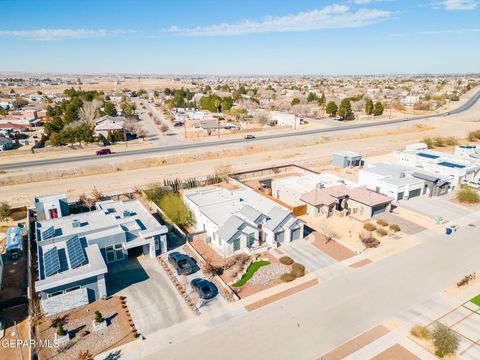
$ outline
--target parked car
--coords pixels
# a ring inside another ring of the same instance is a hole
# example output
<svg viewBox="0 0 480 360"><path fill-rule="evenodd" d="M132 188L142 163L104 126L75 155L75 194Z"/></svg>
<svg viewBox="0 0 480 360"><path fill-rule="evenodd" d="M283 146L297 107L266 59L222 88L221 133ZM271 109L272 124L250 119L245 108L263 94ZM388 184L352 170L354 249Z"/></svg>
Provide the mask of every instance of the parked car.
<svg viewBox="0 0 480 360"><path fill-rule="evenodd" d="M200 298L207 300L212 299L218 295L218 289L215 284L210 281L204 279L198 278L192 280L191 283L192 288L196 291Z"/></svg>
<svg viewBox="0 0 480 360"><path fill-rule="evenodd" d="M249 140L257 138L253 135L251 134L249 134L245 136L245 139Z"/></svg>
<svg viewBox="0 0 480 360"><path fill-rule="evenodd" d="M199 269L195 262L194 262L192 258L184 254L177 252L173 252L168 255L168 261L176 270L178 275L189 275L195 273Z"/></svg>
<svg viewBox="0 0 480 360"><path fill-rule="evenodd" d="M107 155L112 153L110 149L106 148L107 149L101 149L96 151L96 155Z"/></svg>
<svg viewBox="0 0 480 360"><path fill-rule="evenodd" d="M184 126L184 123L180 122L175 122L174 125L174 127L180 127Z"/></svg>

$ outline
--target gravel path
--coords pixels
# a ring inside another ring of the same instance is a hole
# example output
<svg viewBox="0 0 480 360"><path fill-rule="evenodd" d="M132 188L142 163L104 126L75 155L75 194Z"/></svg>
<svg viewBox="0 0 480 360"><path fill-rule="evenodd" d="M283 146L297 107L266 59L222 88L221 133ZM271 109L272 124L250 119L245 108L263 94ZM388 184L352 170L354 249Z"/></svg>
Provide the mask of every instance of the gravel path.
<svg viewBox="0 0 480 360"><path fill-rule="evenodd" d="M258 269L252 277L248 282L248 284L255 285L267 285L271 281L279 278L281 275L290 271L290 267L282 264L269 264L271 265L264 266Z"/></svg>

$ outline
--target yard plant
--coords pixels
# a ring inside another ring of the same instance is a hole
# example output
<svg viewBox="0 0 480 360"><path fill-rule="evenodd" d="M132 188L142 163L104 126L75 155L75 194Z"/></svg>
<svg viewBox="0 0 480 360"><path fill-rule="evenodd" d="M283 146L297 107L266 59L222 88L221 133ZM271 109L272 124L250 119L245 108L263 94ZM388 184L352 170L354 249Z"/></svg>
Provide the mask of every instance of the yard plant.
<svg viewBox="0 0 480 360"><path fill-rule="evenodd" d="M424 339L426 340L431 338L431 334L429 330L425 327L420 325L416 325L412 327L410 331L410 334L420 339Z"/></svg>
<svg viewBox="0 0 480 360"><path fill-rule="evenodd" d="M10 205L6 202L1 202L0 205L0 221L6 221L11 214L11 209Z"/></svg>
<svg viewBox="0 0 480 360"><path fill-rule="evenodd" d="M233 284L231 285L234 287L239 287L245 285L252 277L257 270L262 267L270 264L270 262L265 260L260 260L262 261L258 261L254 262L250 265L245 273L240 280Z"/></svg>
<svg viewBox="0 0 480 360"><path fill-rule="evenodd" d="M376 231L377 235L381 237L383 237L387 235L387 231L386 230L382 228L378 228Z"/></svg>
<svg viewBox="0 0 480 360"><path fill-rule="evenodd" d="M297 278L301 277L305 275L305 266L301 264L297 263L292 264L292 268L290 274Z"/></svg>
<svg viewBox="0 0 480 360"><path fill-rule="evenodd" d="M94 312L95 316L94 318L96 323L98 324L102 322L104 320L102 315L98 310Z"/></svg>
<svg viewBox="0 0 480 360"><path fill-rule="evenodd" d="M390 230L394 232L399 232L401 230L399 225L395 224L391 224L389 227Z"/></svg>
<svg viewBox="0 0 480 360"><path fill-rule="evenodd" d="M374 224L370 223L367 223L363 225L363 228L367 231L374 231L376 230L376 226Z"/></svg>
<svg viewBox="0 0 480 360"><path fill-rule="evenodd" d="M379 246L380 245L380 241L375 238L372 234L368 233L362 233L364 234L359 234L359 237L362 242L366 248L375 248Z"/></svg>
<svg viewBox="0 0 480 360"><path fill-rule="evenodd" d="M379 225L384 227L387 226L388 226L389 223L386 220L382 219L379 219L375 222Z"/></svg>
<svg viewBox="0 0 480 360"><path fill-rule="evenodd" d="M457 351L459 344L459 336L453 331L448 327L440 323L437 323L434 328L432 332L432 337L434 345L436 350L435 355L441 358L445 357L446 355L453 354Z"/></svg>
<svg viewBox="0 0 480 360"><path fill-rule="evenodd" d="M60 321L58 321L56 327L57 328L56 332L57 336L62 336L66 333L65 332L63 328L62 322Z"/></svg>
<svg viewBox="0 0 480 360"><path fill-rule="evenodd" d="M284 282L290 282L294 280L295 280L295 276L290 273L285 273L280 276L280 280Z"/></svg>
<svg viewBox="0 0 480 360"><path fill-rule="evenodd" d="M147 198L156 204L160 208L164 211L165 215L174 223L178 225L185 226L191 226L194 222L194 218L193 214L190 210L184 203L179 194L165 189L160 187L156 187L146 191Z"/></svg>
<svg viewBox="0 0 480 360"><path fill-rule="evenodd" d="M480 202L480 197L479 192L475 189L471 187L466 185L462 185L461 189L458 192L457 196L457 200L462 203L464 203L475 204Z"/></svg>
<svg viewBox="0 0 480 360"><path fill-rule="evenodd" d="M295 262L294 261L291 257L287 256L282 256L279 260L281 264L287 265L291 265Z"/></svg>

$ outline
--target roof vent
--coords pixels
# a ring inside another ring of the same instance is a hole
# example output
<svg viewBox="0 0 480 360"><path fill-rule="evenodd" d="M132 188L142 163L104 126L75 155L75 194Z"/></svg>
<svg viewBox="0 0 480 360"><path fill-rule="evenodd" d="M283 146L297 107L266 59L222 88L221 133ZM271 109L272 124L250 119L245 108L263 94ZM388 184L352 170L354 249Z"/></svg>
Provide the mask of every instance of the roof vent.
<svg viewBox="0 0 480 360"><path fill-rule="evenodd" d="M131 216L131 212L128 210L124 210L123 213L123 217L129 217Z"/></svg>
<svg viewBox="0 0 480 360"><path fill-rule="evenodd" d="M324 184L320 182L321 183L317 183L316 186L317 189L321 189L325 188L325 185Z"/></svg>
<svg viewBox="0 0 480 360"><path fill-rule="evenodd" d="M75 228L80 228L81 226L81 224L79 220L77 219L76 219L72 221L72 227Z"/></svg>

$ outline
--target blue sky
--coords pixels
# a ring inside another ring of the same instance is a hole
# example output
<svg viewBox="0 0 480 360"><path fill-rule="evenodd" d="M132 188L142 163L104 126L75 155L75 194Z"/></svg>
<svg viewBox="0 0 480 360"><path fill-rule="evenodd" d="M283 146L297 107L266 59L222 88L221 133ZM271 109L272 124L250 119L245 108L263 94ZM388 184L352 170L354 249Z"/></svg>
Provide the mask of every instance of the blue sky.
<svg viewBox="0 0 480 360"><path fill-rule="evenodd" d="M76 72L81 73L226 74L384 74L409 73L453 73L480 72L480 0L294 0L194 0L172 1L137 0L84 0L80 1L0 0L0 38L1 44L0 71Z"/></svg>

